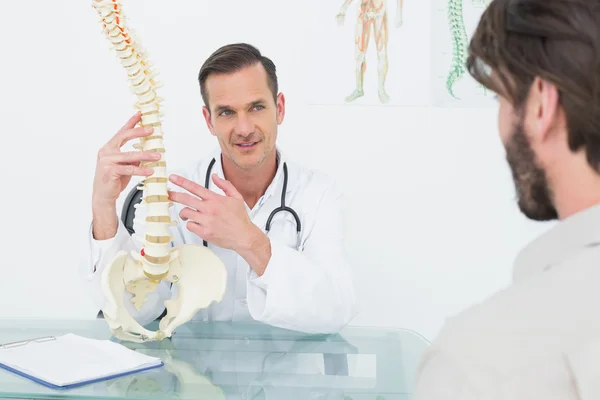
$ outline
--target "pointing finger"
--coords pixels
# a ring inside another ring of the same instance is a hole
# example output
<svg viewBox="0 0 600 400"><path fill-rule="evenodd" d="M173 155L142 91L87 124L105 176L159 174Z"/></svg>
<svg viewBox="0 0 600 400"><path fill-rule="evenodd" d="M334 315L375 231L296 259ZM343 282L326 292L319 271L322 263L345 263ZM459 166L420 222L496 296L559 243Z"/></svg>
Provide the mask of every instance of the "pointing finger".
<svg viewBox="0 0 600 400"><path fill-rule="evenodd" d="M188 193L172 191L168 191L168 195L170 200L177 203L184 205L204 213L206 207L204 201L195 196Z"/></svg>
<svg viewBox="0 0 600 400"><path fill-rule="evenodd" d="M140 111L137 111L134 115L130 117L126 123L119 129L118 133L121 133L127 130L134 128L136 125L141 119L141 115L142 115Z"/></svg>
<svg viewBox="0 0 600 400"><path fill-rule="evenodd" d="M243 196L240 194L232 183L226 180L221 178L216 174L212 174L213 181L218 187L222 189L227 196L235 198L243 201Z"/></svg>
<svg viewBox="0 0 600 400"><path fill-rule="evenodd" d="M122 147L125 143L133 139L141 137L146 137L150 135L153 131L153 127L147 127L145 128L141 127L137 127L132 129L121 132L118 136L115 137L115 142L118 148Z"/></svg>
<svg viewBox="0 0 600 400"><path fill-rule="evenodd" d="M121 137L124 141L139 137L146 136L154 132L154 128L150 126L148 127L143 127L139 126L122 132Z"/></svg>
<svg viewBox="0 0 600 400"><path fill-rule="evenodd" d="M186 190L203 199L214 199L220 196L217 194L190 180L183 177L175 174L171 174L168 179L174 184Z"/></svg>
<svg viewBox="0 0 600 400"><path fill-rule="evenodd" d="M107 144L107 146L115 149L119 149L125 142L135 137L148 136L153 130L145 131L143 127L136 127L137 123L141 120L141 112L137 112L124 124L110 140Z"/></svg>

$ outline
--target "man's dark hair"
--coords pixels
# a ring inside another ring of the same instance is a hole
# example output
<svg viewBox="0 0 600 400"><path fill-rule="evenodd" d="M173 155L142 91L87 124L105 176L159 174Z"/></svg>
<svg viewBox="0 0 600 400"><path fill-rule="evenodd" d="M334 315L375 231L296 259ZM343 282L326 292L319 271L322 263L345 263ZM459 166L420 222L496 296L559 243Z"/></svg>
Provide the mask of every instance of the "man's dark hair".
<svg viewBox="0 0 600 400"><path fill-rule="evenodd" d="M203 64L199 72L198 79L200 86L201 95L205 105L208 107L208 97L205 85L206 79L212 74L227 74L236 72L243 68L255 65L260 62L265 69L267 76L267 83L273 95L274 101L276 102L278 91L278 82L275 65L270 59L262 55L257 48L249 44L243 43L236 43L223 46L216 50Z"/></svg>
<svg viewBox="0 0 600 400"><path fill-rule="evenodd" d="M470 43L467 67L472 77L489 89L506 97L516 109L521 111L535 77L539 77L557 86L560 104L565 112L568 133L568 145L573 152L585 147L588 162L595 170L600 171L600 0L493 0L482 16Z"/></svg>

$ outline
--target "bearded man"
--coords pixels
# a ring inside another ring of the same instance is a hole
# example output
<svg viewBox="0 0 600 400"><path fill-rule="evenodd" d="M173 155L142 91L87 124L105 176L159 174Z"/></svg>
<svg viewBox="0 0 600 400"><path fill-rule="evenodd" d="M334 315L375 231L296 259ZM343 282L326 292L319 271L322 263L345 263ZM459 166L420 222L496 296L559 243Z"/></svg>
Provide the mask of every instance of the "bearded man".
<svg viewBox="0 0 600 400"><path fill-rule="evenodd" d="M600 398L600 17L600 0L493 0L482 16L471 41L468 60L469 73L478 81L499 95L499 133L514 180L520 210L528 218L539 221L559 220L553 228L525 248L516 259L513 283L506 289L448 321L422 360L413 400L484 400L567 400Z"/></svg>

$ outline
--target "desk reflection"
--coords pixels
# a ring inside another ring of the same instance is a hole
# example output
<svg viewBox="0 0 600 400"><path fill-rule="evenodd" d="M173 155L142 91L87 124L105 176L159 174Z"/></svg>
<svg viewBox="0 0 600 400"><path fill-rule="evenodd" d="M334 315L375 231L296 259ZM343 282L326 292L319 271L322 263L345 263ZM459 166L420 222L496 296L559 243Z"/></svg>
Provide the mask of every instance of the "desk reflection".
<svg viewBox="0 0 600 400"><path fill-rule="evenodd" d="M210 345L220 350L197 350L203 347L203 339L181 338L176 335L172 339L161 342L142 345L129 343L122 344L144 354L161 358L165 364L163 368L106 382L107 394L111 396L125 396L135 398L202 399L348 399L344 394L344 389L373 388L377 385L374 370L376 356L372 354L357 354L357 348L338 336L335 341L327 341L327 352L323 352L323 343L306 340L286 341L264 341L263 345L276 348L271 351L260 351L257 341L244 340L210 339ZM349 358L355 371L350 375Z"/></svg>

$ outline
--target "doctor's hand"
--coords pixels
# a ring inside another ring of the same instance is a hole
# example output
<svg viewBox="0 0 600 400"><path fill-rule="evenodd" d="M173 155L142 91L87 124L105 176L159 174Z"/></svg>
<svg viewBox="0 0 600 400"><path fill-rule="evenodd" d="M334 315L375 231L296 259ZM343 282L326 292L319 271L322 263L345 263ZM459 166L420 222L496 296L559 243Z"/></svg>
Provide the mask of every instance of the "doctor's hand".
<svg viewBox="0 0 600 400"><path fill-rule="evenodd" d="M230 182L212 174L213 183L223 190L225 196L213 192L194 182L177 175L171 175L169 178L171 182L190 192L186 193L169 191L169 200L188 206L179 213L181 219L188 222L186 226L188 230L214 245L232 250L239 254L259 276L263 275L271 257L271 247L269 238L249 218L243 197Z"/></svg>
<svg viewBox="0 0 600 400"><path fill-rule="evenodd" d="M153 169L140 167L141 161L159 161L160 153L145 152L139 151L121 152L121 147L130 140L151 135L153 129L146 130L135 125L141 120L141 113L137 112L120 129L99 151L98 154L93 186L92 203L99 208L107 206L114 207L117 199L122 191L127 187L133 175L142 176L148 176L153 173Z"/></svg>
<svg viewBox="0 0 600 400"><path fill-rule="evenodd" d="M252 242L258 230L262 233L251 221L248 215L243 197L231 183L213 174L212 178L214 183L225 192L225 196L215 193L192 181L177 175L171 175L169 178L172 183L188 191L188 193L169 191L169 200L188 206L183 208L179 215L183 221L188 221L186 226L188 230L196 234L208 242L220 247L234 250L239 253L252 246Z"/></svg>

